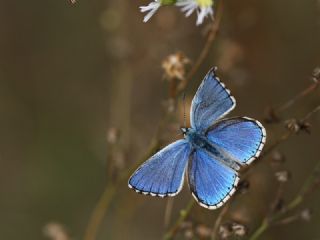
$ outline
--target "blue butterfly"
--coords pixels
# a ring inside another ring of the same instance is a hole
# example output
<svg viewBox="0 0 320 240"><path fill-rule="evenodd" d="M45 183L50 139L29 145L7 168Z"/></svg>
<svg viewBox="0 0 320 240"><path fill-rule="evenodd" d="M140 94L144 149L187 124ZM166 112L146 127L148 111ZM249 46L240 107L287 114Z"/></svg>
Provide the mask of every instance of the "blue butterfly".
<svg viewBox="0 0 320 240"><path fill-rule="evenodd" d="M174 196L181 191L184 181L184 176L186 172L190 189L193 196L201 206L210 209L215 209L220 207L234 194L237 185L239 181L238 172L242 166L249 164L259 156L266 140L266 132L261 123L253 119L246 117L238 117L223 119L222 118L236 107L235 97L231 96L229 91L216 75L214 67L206 76L197 91L195 96L192 101L190 117L191 124L191 128L180 128L185 138L176 141L159 151L137 169L130 178L128 183L129 187L142 194L162 197L169 196Z"/></svg>

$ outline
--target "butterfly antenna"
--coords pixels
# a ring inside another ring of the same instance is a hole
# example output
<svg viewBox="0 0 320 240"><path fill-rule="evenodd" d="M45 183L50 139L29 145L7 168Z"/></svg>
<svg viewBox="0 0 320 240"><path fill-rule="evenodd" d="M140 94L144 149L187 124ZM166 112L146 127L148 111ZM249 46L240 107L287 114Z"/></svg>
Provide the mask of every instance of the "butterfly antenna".
<svg viewBox="0 0 320 240"><path fill-rule="evenodd" d="M183 114L184 120L184 128L187 128L186 123L186 108L185 95L186 95L184 91L183 96L183 106L184 116Z"/></svg>

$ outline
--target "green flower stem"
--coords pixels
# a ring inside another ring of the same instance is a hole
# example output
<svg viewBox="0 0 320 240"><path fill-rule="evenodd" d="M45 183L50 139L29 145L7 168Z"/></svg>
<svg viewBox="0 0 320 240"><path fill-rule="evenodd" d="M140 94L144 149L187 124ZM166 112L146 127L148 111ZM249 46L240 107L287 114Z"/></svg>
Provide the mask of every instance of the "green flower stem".
<svg viewBox="0 0 320 240"><path fill-rule="evenodd" d="M169 5L170 6L171 5L175 5L177 1L178 0L160 0L160 2L162 6Z"/></svg>

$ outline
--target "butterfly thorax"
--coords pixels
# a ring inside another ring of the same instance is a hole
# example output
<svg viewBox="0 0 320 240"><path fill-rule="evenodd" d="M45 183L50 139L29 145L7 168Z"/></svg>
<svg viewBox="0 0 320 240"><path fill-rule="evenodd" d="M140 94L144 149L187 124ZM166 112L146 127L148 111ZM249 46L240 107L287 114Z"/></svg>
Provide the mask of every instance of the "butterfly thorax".
<svg viewBox="0 0 320 240"><path fill-rule="evenodd" d="M192 128L189 128L185 129L184 134L185 139L189 142L194 149L201 149L212 155L214 159L218 160L220 162L224 165L234 170L238 170L240 169L240 165L238 161L224 151L219 147L209 141L205 134L202 134Z"/></svg>

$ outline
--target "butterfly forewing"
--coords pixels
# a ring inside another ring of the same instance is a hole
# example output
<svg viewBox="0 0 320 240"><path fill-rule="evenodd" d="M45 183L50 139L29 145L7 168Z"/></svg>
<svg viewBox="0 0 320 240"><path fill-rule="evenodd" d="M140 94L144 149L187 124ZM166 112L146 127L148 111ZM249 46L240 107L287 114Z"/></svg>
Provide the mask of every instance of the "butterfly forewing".
<svg viewBox="0 0 320 240"><path fill-rule="evenodd" d="M165 196L173 196L177 194L181 189L183 184L184 175L188 159L190 154L191 148L190 144L185 140L179 140L167 146L153 156L137 169L134 173L129 180L129 187L134 189L135 191L156 196L164 197Z"/></svg>
<svg viewBox="0 0 320 240"><path fill-rule="evenodd" d="M213 68L206 76L197 91L192 101L191 109L190 114L191 127L201 132L205 130L211 126L214 121L221 118L231 111L235 107L236 103L234 97L230 95L230 90L226 89L224 84L220 82L218 78L215 74L215 69Z"/></svg>

